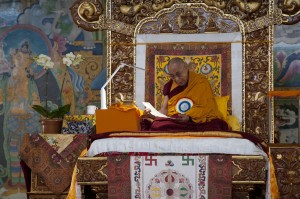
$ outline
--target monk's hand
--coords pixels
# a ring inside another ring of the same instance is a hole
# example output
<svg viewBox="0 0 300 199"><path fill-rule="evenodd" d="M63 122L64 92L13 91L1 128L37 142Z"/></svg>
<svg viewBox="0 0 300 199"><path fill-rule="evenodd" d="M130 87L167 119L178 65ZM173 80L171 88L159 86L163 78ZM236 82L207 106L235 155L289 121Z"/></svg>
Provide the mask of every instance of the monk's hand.
<svg viewBox="0 0 300 199"><path fill-rule="evenodd" d="M184 122L188 122L190 118L189 117L188 115L182 114L178 114L178 117L176 119L177 121Z"/></svg>
<svg viewBox="0 0 300 199"><path fill-rule="evenodd" d="M143 117L144 118L148 118L155 119L155 115L154 117L151 113L151 110L149 109L145 109L143 112L142 118Z"/></svg>

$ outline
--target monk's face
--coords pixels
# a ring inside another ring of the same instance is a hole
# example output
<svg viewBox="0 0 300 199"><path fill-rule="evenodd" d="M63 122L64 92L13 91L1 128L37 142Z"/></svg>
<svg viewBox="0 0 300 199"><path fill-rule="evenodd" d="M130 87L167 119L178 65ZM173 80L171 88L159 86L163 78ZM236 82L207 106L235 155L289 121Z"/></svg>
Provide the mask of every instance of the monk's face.
<svg viewBox="0 0 300 199"><path fill-rule="evenodd" d="M182 86L186 85L188 81L188 66L186 64L182 63L174 63L169 65L168 66L168 74L169 76L177 85Z"/></svg>

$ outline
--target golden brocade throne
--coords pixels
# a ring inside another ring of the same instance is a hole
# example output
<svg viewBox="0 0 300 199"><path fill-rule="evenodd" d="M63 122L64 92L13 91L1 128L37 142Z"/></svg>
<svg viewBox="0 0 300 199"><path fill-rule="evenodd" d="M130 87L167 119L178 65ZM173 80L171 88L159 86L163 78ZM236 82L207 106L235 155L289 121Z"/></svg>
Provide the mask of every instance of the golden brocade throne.
<svg viewBox="0 0 300 199"><path fill-rule="evenodd" d="M256 40L269 41L270 32L269 23L270 19L268 3L259 5L248 4L254 11L250 14L246 8L237 6L234 2L220 1L192 1L188 3L184 1L136 2L123 3L113 0L107 2L106 12L97 10L98 6L103 7L99 1L86 1L90 6L89 12L99 19L92 21L81 14L84 10L82 1L75 1L71 9L73 19L80 27L90 31L104 30L107 40L107 73L109 77L120 64L124 63L142 68L146 71L125 67L117 73L112 82L108 87L108 103L110 104L115 95L122 93L126 101L133 102L140 106L142 101L149 101L158 108L160 107L162 85L168 80L163 74L165 65L170 57L179 56L189 64L191 70L205 74L209 78L216 96L230 96L230 101L226 105L225 113L237 115L241 130L256 135L265 142L269 142L268 119L266 101L254 98L258 94L266 94L270 88L268 87L272 78L266 74L271 60L268 51L258 50L264 48L270 49L272 44L268 42L256 42ZM266 162L262 156L233 156L232 167L232 178L234 195L248 198L250 192L255 190L257 186L264 190L267 182L265 166ZM78 162L78 183L82 185L98 185L93 188L100 196L107 196L107 176L106 172L107 161L106 157L81 157ZM251 68L253 60L260 60L261 65L255 69ZM228 9L232 7L236 7L239 12ZM87 171L96 175L87 175ZM261 112L256 112L257 108Z"/></svg>

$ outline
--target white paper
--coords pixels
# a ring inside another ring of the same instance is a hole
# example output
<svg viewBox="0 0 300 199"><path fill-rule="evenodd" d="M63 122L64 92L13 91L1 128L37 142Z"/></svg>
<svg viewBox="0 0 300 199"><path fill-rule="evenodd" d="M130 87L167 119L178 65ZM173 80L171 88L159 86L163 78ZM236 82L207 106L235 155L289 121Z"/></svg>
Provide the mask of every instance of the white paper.
<svg viewBox="0 0 300 199"><path fill-rule="evenodd" d="M158 111L148 102L142 102L145 107L145 108L150 110L150 112L153 116L167 118L171 118L163 114Z"/></svg>

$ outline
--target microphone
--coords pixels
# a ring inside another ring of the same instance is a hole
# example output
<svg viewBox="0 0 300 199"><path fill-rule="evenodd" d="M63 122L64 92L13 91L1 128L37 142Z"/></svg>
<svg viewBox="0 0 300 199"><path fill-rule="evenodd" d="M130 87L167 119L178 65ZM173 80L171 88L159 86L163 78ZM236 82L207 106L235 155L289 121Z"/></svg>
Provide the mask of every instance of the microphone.
<svg viewBox="0 0 300 199"><path fill-rule="evenodd" d="M141 70L145 70L145 69L140 67L136 67L123 63L119 64L123 66L123 67L126 66L132 68L140 69Z"/></svg>
<svg viewBox="0 0 300 199"><path fill-rule="evenodd" d="M109 78L104 84L101 88L100 90L101 100L101 109L107 109L106 95L106 91L105 88L109 82L111 82L112 79L116 74L119 70L125 66L132 68L140 69L142 70L146 70L144 69L139 67L135 67L124 63L120 63L120 64L117 68Z"/></svg>

